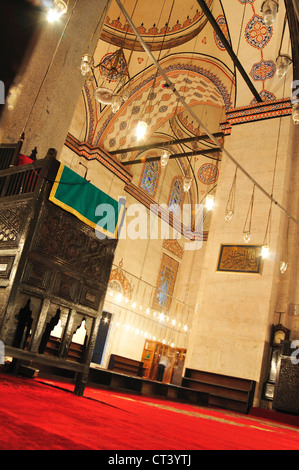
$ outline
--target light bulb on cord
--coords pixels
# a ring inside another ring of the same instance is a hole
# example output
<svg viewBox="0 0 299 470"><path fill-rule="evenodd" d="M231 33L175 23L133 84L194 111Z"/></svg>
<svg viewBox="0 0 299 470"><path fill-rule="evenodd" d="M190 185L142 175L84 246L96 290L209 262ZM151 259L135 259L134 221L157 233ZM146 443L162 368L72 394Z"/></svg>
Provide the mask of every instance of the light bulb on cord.
<svg viewBox="0 0 299 470"><path fill-rule="evenodd" d="M234 211L231 209L226 209L225 219L228 223L231 220L234 214Z"/></svg>
<svg viewBox="0 0 299 470"><path fill-rule="evenodd" d="M283 275L287 269L288 265L288 263L287 262L283 260L283 261L280 262L280 271Z"/></svg>
<svg viewBox="0 0 299 470"><path fill-rule="evenodd" d="M265 0L262 5L261 8L261 13L262 11L264 21L267 26L272 26L276 18L277 12L278 14L278 0Z"/></svg>
<svg viewBox="0 0 299 470"><path fill-rule="evenodd" d="M161 163L161 167L166 167L167 164L169 159L169 152L165 151L164 152L161 156L160 163Z"/></svg>
<svg viewBox="0 0 299 470"><path fill-rule="evenodd" d="M261 251L261 255L263 259L267 258L269 256L270 250L269 246L265 244L264 246L263 244Z"/></svg>
<svg viewBox="0 0 299 470"><path fill-rule="evenodd" d="M88 54L83 54L81 60L81 74L84 76L88 76L91 72L94 65L94 60L92 56Z"/></svg>
<svg viewBox="0 0 299 470"><path fill-rule="evenodd" d="M47 18L48 22L52 23L59 20L63 14L65 14L67 11L67 6L63 0L54 0L53 5L53 6L48 12Z"/></svg>
<svg viewBox="0 0 299 470"><path fill-rule="evenodd" d="M243 231L243 236L245 243L248 243L250 241L252 233L251 231L245 231L244 233Z"/></svg>
<svg viewBox="0 0 299 470"><path fill-rule="evenodd" d="M215 201L215 197L212 195L210 194L206 196L206 200L205 205L207 210L209 211L213 209L214 207Z"/></svg>
<svg viewBox="0 0 299 470"><path fill-rule="evenodd" d="M145 137L148 126L146 122L142 121L139 121L136 127L136 136L139 141Z"/></svg>
<svg viewBox="0 0 299 470"><path fill-rule="evenodd" d="M286 73L292 61L290 57L288 55L282 54L278 56L276 60L276 73L279 78L282 78Z"/></svg>
<svg viewBox="0 0 299 470"><path fill-rule="evenodd" d="M189 176L185 176L183 182L183 188L185 192L188 192L190 189L192 181L192 178Z"/></svg>

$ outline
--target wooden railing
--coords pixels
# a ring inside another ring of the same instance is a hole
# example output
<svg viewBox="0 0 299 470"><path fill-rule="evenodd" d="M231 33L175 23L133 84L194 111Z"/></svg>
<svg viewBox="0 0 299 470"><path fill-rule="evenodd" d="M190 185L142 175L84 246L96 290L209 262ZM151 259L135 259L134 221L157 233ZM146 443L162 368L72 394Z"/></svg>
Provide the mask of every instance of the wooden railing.
<svg viewBox="0 0 299 470"><path fill-rule="evenodd" d="M27 194L38 193L44 179L49 177L49 172L54 174L49 178L54 180L57 170L57 161L55 160L56 152L54 149L49 149L49 151L45 158L37 160L31 163L15 166L11 165L7 168L3 169L4 164L1 158L1 148L0 151L0 199L10 197L23 195ZM52 172L51 170L54 166L52 162L56 162L56 170Z"/></svg>
<svg viewBox="0 0 299 470"><path fill-rule="evenodd" d="M18 163L19 156L23 142L23 135L21 139L18 143L14 144L0 144L0 170L8 169L8 168L12 166L16 166Z"/></svg>

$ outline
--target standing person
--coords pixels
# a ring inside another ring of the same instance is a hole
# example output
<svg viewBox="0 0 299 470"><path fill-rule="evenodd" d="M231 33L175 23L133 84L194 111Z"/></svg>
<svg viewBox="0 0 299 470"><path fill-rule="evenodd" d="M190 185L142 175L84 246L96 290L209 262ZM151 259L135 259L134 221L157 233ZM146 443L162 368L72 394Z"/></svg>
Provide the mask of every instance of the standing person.
<svg viewBox="0 0 299 470"><path fill-rule="evenodd" d="M162 355L159 362L158 366L158 370L157 381L158 381L162 382L165 370L168 366L169 365L169 361L167 357L167 356Z"/></svg>

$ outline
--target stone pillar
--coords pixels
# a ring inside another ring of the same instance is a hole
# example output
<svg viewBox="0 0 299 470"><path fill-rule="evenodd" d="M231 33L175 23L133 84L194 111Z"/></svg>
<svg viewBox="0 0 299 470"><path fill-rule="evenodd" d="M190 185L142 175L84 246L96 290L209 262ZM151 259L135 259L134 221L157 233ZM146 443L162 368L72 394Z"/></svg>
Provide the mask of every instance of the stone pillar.
<svg viewBox="0 0 299 470"><path fill-rule="evenodd" d="M87 1L70 0L67 13L56 23L48 23L41 12L41 30L31 55L22 68L14 84L18 91L13 109L8 109L7 103L2 115L0 125L0 142L10 143L18 141L23 131L25 132L25 140L21 152L29 156L35 146L38 151L37 158L44 158L49 147L57 150L58 158L63 147L76 105L80 95L84 81L80 71L81 55L86 52L93 53L97 41L110 4L112 0L91 0Z"/></svg>
<svg viewBox="0 0 299 470"><path fill-rule="evenodd" d="M228 157L223 155L220 177L217 185L216 206L212 216L202 273L199 283L198 312L194 321L187 354L186 366L194 369L248 379L258 382L263 381L263 364L266 358L271 326L278 304L279 287L283 281L279 268L283 247L287 217L283 211L273 204L272 209L270 249L270 257L264 261L260 273L221 272L217 269L221 245L246 245L243 238L243 229L254 184L239 170L237 176L235 203L235 213L230 222L225 221L225 210L236 167ZM240 116L245 116L231 127L231 134L225 138L225 148L267 192L271 194L275 168L273 196L282 206L288 208L292 156L289 151L292 135L290 131L293 125L290 111L278 111L274 103L272 112L263 115L258 105L254 116L244 110L240 110ZM263 245L270 204L270 200L259 190L255 189L252 223L252 235L249 245ZM292 183L297 186L298 198L298 179ZM290 209L294 210L295 203ZM298 256L294 256L294 263Z"/></svg>

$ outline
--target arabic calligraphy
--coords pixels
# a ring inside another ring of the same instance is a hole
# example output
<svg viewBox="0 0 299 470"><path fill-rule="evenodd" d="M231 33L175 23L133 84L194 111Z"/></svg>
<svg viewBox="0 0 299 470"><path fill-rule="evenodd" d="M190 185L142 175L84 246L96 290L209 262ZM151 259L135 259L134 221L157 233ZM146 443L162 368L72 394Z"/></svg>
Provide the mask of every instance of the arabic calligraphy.
<svg viewBox="0 0 299 470"><path fill-rule="evenodd" d="M222 245L221 248L218 266L218 271L238 272L251 273L259 273L261 269L261 255L260 257L261 250L261 246L245 245Z"/></svg>

